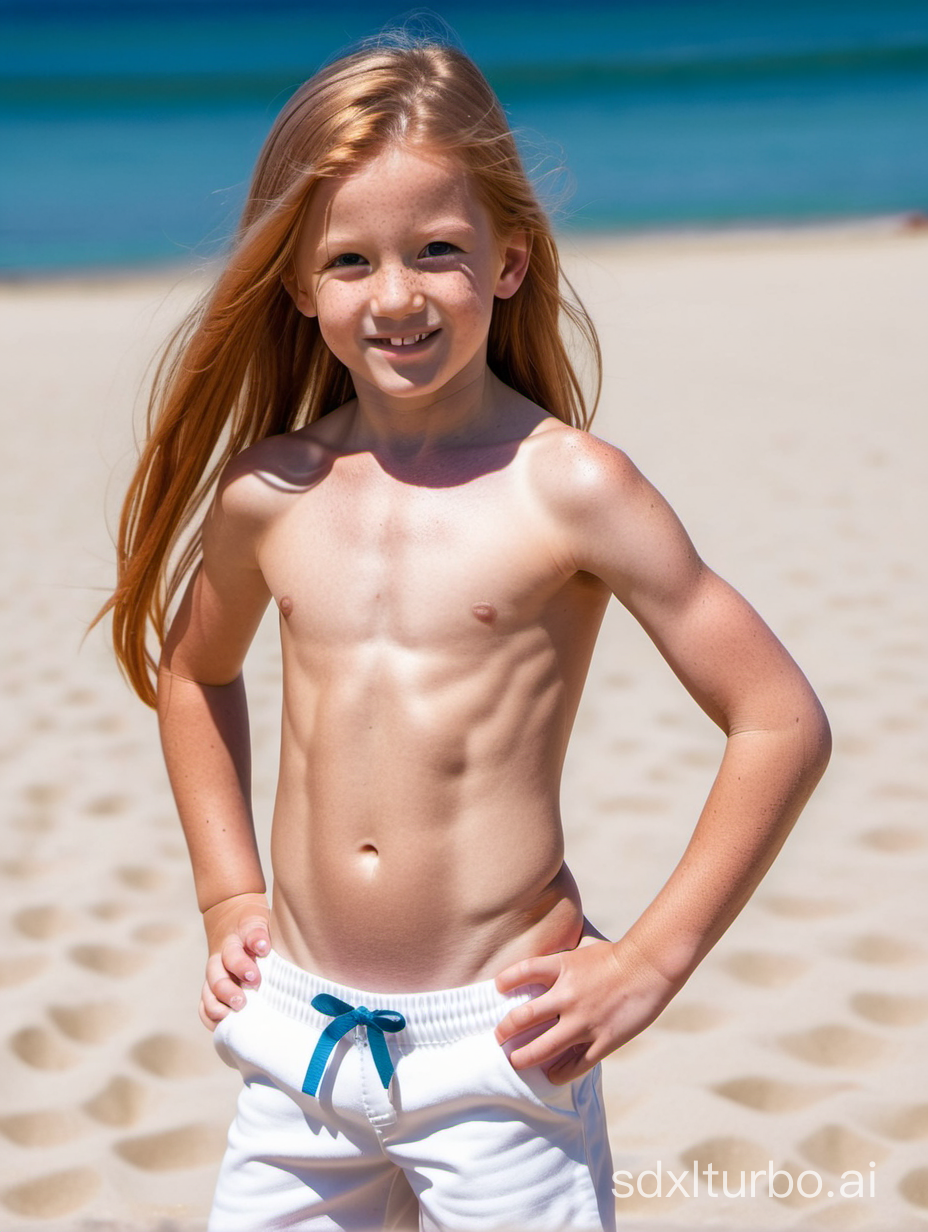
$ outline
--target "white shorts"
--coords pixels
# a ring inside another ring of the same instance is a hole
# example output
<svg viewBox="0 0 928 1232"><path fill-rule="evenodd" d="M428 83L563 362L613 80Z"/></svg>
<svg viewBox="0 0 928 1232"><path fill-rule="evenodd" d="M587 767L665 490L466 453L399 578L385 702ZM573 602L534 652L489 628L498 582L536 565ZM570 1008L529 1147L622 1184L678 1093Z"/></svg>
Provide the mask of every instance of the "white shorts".
<svg viewBox="0 0 928 1232"><path fill-rule="evenodd" d="M516 1072L492 1031L512 1006L530 999L531 990L503 996L490 981L455 989L401 995L362 993L319 978L273 954L260 961L261 987L248 992L246 1008L223 1019L214 1035L221 1058L241 1071L244 1082L218 1181L208 1232L265 1232L276 1228L312 1232L379 1232L386 1228L487 1232L611 1231L615 1227L612 1170L598 1068L567 1086L552 1085L538 1068ZM337 1034L339 1008L322 1014L310 1004L322 992L351 1006L395 1013L385 1029L355 1024L334 1044L320 1036ZM396 1031L397 1013L406 1025Z"/></svg>

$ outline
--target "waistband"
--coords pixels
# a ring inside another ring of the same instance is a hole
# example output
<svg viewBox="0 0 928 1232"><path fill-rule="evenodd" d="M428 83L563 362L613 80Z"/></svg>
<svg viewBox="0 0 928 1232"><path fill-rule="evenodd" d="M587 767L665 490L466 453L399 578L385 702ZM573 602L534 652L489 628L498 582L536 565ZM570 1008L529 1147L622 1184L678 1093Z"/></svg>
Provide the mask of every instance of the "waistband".
<svg viewBox="0 0 928 1232"><path fill-rule="evenodd" d="M511 1008L529 1000L543 990L539 987L527 987L508 994L499 993L493 980L442 990L395 994L354 989L320 977L288 961L272 950L267 956L257 960L261 975L260 987L248 991L249 1000L255 998L291 1019L322 1030L333 1020L312 1008L311 1001L318 994L327 993L355 1007L363 1005L370 1010L392 1010L404 1015L406 1026L401 1037L405 1044L449 1043L492 1030Z"/></svg>

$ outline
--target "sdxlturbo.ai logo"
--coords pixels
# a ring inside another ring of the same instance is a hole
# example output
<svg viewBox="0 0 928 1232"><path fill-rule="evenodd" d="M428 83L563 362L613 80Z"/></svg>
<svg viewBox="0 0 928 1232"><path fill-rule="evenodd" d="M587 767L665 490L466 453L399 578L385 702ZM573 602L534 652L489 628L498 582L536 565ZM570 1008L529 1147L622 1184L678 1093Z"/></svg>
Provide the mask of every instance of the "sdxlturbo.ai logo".
<svg viewBox="0 0 928 1232"><path fill-rule="evenodd" d="M701 1170L696 1160L691 1167L677 1174L667 1168L658 1160L655 1168L642 1171L635 1175L626 1169L613 1172L613 1193L618 1200L636 1195L645 1198L666 1198L678 1193L684 1198L719 1197L731 1198L760 1197L787 1198L794 1194L802 1198L817 1198L825 1187L818 1171L806 1170L794 1177L791 1172L776 1168L771 1160L768 1169L740 1173L740 1183L737 1188L729 1185L728 1170L719 1171L710 1164ZM827 1197L855 1198L875 1197L875 1161L869 1161L869 1175L853 1170L843 1171L837 1195L831 1188L825 1192ZM721 1179L721 1189L714 1188L716 1177ZM699 1178L705 1178L706 1186L701 1186Z"/></svg>

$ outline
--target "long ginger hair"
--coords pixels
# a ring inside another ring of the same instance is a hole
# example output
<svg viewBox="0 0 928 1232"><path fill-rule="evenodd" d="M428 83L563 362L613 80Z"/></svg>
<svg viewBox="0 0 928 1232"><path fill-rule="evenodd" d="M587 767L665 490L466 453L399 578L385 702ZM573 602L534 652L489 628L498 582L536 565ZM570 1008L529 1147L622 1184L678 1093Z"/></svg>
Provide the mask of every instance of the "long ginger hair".
<svg viewBox="0 0 928 1232"><path fill-rule="evenodd" d="M488 340L488 366L503 381L566 423L586 429L592 416L560 330L565 320L589 347L598 397L601 366L596 330L562 274L550 225L524 170L503 110L485 78L464 53L442 44L401 39L354 52L326 66L297 91L282 110L259 157L232 252L217 282L169 341L155 374L148 412L147 439L124 504L119 526L117 587L97 618L112 610L115 653L130 683L145 703L154 706L156 661L148 646L149 623L159 646L163 643L172 601L201 553L196 517L229 459L261 438L294 430L344 404L355 394L349 372L324 344L316 320L300 315L284 286L309 200L321 179L347 176L391 143L417 145L458 158L467 171L499 237L525 231L532 249L522 287L509 299L495 300Z"/></svg>

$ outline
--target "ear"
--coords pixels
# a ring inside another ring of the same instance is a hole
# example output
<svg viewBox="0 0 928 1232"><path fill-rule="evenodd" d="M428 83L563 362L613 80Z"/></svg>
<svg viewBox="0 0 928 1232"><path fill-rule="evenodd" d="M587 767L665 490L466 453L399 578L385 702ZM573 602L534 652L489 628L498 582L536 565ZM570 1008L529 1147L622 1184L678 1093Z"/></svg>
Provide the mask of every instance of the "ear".
<svg viewBox="0 0 928 1232"><path fill-rule="evenodd" d="M500 274L494 293L497 298L507 299L513 296L521 285L529 266L531 245L528 235L524 232L516 232L509 236L502 247L503 268Z"/></svg>
<svg viewBox="0 0 928 1232"><path fill-rule="evenodd" d="M296 272L291 265L281 276L282 283L298 311L303 315L309 318L317 316L314 299L310 292L303 287Z"/></svg>

